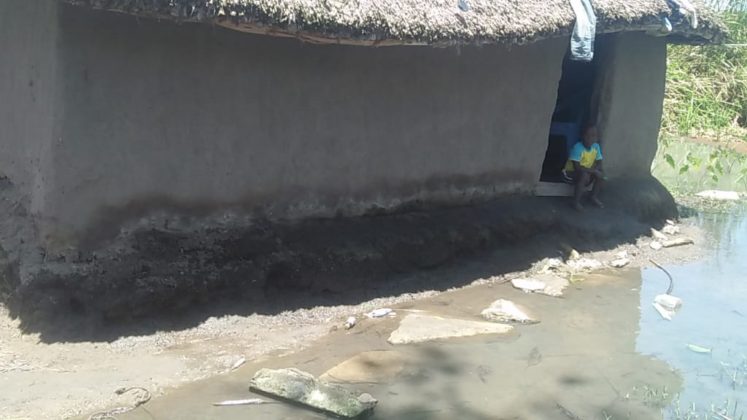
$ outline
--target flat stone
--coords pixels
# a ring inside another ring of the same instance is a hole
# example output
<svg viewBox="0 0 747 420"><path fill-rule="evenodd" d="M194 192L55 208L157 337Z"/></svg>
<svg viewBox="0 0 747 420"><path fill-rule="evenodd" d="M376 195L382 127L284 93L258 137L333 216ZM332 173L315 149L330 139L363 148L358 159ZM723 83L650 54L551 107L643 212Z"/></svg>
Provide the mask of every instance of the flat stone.
<svg viewBox="0 0 747 420"><path fill-rule="evenodd" d="M337 385L318 380L311 374L292 368L287 369L262 369L256 373L250 383L250 390L259 393L294 403L306 406L316 410L345 418L354 418L372 412L377 402L374 398L367 394L359 394Z"/></svg>
<svg viewBox="0 0 747 420"><path fill-rule="evenodd" d="M531 292L540 291L547 287L545 283L536 279L526 278L516 278L511 281L512 286L518 289L520 289L526 292Z"/></svg>
<svg viewBox="0 0 747 420"><path fill-rule="evenodd" d="M471 336L485 334L504 334L514 329L509 325L488 322L457 319L418 314L408 314L401 322L399 328L392 333L387 341L392 344L402 344L417 343L441 339Z"/></svg>
<svg viewBox="0 0 747 420"><path fill-rule="evenodd" d="M562 296L565 289L568 287L569 283L568 279L557 275L551 274L538 274L535 279L537 279L545 284L545 288L537 292L539 293L551 296L556 297Z"/></svg>
<svg viewBox="0 0 747 420"><path fill-rule="evenodd" d="M568 280L555 274L549 273L539 273L531 278L518 278L511 281L512 286L525 292L529 293L533 292L557 297L558 296L562 296L564 289L568 286L569 282Z"/></svg>
<svg viewBox="0 0 747 420"><path fill-rule="evenodd" d="M321 375L319 379L328 382L357 383L386 382L397 376L403 370L406 363L405 357L401 353L394 351L369 351L357 355L337 365Z"/></svg>
<svg viewBox="0 0 747 420"><path fill-rule="evenodd" d="M532 324L540 322L529 315L525 312L527 311L508 300L500 299L494 302L487 308L480 313L487 320L495 322L521 323L526 324Z"/></svg>
<svg viewBox="0 0 747 420"><path fill-rule="evenodd" d="M678 238L662 242L662 246L666 248L674 247L679 246L694 244L694 242L691 238L681 237L683 238Z"/></svg>

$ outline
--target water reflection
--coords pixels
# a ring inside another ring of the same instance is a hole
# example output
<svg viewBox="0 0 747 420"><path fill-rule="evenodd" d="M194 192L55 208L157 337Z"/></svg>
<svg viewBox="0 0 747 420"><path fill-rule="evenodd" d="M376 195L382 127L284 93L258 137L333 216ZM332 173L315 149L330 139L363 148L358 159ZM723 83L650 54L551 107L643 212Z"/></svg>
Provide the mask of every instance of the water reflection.
<svg viewBox="0 0 747 420"><path fill-rule="evenodd" d="M731 214L708 214L699 216L698 223L714 236L713 252L700 261L686 265L668 267L675 280L674 294L684 300L684 306L672 322L660 318L651 305L655 295L665 291L667 284L664 274L655 269L644 270L641 294L641 315L640 330L635 349L642 354L651 355L667 362L683 376L684 384L678 401L665 410L665 419L711 419L712 405L717 408L729 405L727 417L747 412L747 270L747 218L742 210ZM699 347L712 350L708 354ZM698 347L688 348L691 343Z"/></svg>

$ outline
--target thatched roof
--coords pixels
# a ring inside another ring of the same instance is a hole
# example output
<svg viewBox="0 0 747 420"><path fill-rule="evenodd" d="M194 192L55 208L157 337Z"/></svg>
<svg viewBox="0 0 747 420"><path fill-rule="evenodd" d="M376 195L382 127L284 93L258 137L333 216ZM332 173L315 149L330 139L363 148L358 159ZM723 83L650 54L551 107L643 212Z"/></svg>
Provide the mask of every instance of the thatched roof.
<svg viewBox="0 0 747 420"><path fill-rule="evenodd" d="M246 32L295 37L311 42L374 45L426 44L433 45L502 43L520 44L570 34L575 18L568 0L61 0L67 3L136 15L190 22L206 22ZM674 27L669 35L674 42L699 43L721 43L725 36L725 30L714 14L698 1L693 2L699 6L698 27L693 29L687 20L680 19L664 0L592 0L597 16L597 32L642 31L657 31L662 28L661 17L670 17Z"/></svg>

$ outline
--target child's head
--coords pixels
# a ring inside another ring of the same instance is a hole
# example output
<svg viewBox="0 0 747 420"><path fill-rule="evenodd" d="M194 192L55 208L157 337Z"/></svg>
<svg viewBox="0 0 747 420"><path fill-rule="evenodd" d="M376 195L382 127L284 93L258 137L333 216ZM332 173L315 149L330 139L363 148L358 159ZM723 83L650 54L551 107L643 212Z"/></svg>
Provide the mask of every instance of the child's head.
<svg viewBox="0 0 747 420"><path fill-rule="evenodd" d="M598 134L596 126L590 125L585 127L582 138L585 147L590 147L598 141Z"/></svg>

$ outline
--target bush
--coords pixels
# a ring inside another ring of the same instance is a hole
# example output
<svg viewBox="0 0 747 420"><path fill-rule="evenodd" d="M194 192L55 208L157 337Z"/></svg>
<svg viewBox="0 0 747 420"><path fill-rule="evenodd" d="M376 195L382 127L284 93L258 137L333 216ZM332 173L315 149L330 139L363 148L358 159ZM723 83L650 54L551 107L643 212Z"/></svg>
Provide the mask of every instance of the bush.
<svg viewBox="0 0 747 420"><path fill-rule="evenodd" d="M720 0L720 8L723 20L729 28L730 36L729 44L717 46L699 46L669 45L668 50L668 60L667 81L662 128L665 133L675 135L701 135L705 133L720 133L726 130L739 129L742 137L747 141L747 78L747 0Z"/></svg>

